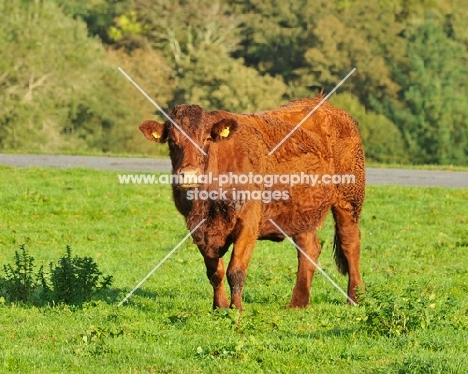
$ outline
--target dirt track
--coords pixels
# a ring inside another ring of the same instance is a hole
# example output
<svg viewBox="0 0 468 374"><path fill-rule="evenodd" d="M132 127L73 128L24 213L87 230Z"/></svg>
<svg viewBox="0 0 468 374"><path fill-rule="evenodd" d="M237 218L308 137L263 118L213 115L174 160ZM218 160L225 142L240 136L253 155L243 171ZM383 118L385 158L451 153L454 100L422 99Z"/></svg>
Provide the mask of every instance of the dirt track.
<svg viewBox="0 0 468 374"><path fill-rule="evenodd" d="M18 167L56 167L60 168L81 167L105 170L112 170L126 172L169 172L171 169L170 159L132 158L98 157L84 156L52 155L22 155L0 154L0 165L4 165ZM391 185L437 187L468 188L468 172L440 171L396 169L380 168L367 168L367 185Z"/></svg>

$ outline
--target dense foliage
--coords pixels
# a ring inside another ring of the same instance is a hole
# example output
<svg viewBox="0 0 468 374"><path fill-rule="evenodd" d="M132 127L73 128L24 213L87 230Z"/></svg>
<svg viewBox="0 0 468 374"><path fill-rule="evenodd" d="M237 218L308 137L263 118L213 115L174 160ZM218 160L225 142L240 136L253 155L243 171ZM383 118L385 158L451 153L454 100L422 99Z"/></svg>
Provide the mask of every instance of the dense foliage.
<svg viewBox="0 0 468 374"><path fill-rule="evenodd" d="M166 109L181 103L198 103L207 109L220 108L236 112L246 112L273 108L295 98L315 95L319 87L329 92L353 67L358 69L339 90L334 102L349 111L360 122L368 159L380 162L451 164L464 165L468 164L468 89L467 84L468 32L463 23L468 16L468 4L462 0L338 0L332 1L228 0L158 0L40 0L16 2L0 0L0 133L0 149L25 151L112 152L126 153L147 152L154 148L142 140L135 127L141 120L158 114L155 109L117 70L118 65L128 72L160 106Z"/></svg>
<svg viewBox="0 0 468 374"><path fill-rule="evenodd" d="M90 301L92 297L98 291L108 289L112 283L113 276L104 276L99 269L97 264L92 257L72 257L71 248L67 245L65 255L60 257L57 264L49 263L49 274L45 273L43 265L36 271L34 258L23 243L19 251L15 251L14 264L7 264L3 265L4 276L0 275L0 298L5 302L21 302L25 304L43 305L48 304L55 304L81 305L85 302Z"/></svg>

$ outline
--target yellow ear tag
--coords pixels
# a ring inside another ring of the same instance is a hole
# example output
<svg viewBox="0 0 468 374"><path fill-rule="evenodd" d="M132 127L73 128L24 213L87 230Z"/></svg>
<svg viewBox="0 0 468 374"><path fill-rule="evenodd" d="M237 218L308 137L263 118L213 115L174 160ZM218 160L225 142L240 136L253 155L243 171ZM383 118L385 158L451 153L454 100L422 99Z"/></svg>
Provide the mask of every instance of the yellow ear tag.
<svg viewBox="0 0 468 374"><path fill-rule="evenodd" d="M228 136L230 132L229 127L224 128L220 133L220 136L222 137L226 137L224 138L228 137Z"/></svg>
<svg viewBox="0 0 468 374"><path fill-rule="evenodd" d="M157 132L153 132L152 134L154 138L159 139L161 138L161 135Z"/></svg>

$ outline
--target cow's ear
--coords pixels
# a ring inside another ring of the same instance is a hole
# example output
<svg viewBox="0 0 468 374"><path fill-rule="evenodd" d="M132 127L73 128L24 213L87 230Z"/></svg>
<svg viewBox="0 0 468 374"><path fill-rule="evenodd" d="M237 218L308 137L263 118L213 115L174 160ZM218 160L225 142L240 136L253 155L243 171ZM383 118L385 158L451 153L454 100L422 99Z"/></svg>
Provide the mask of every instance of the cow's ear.
<svg viewBox="0 0 468 374"><path fill-rule="evenodd" d="M229 139L232 135L238 128L238 122L231 118L225 118L214 124L211 131L211 135L212 139L216 141L218 140Z"/></svg>
<svg viewBox="0 0 468 374"><path fill-rule="evenodd" d="M167 131L164 125L153 120L146 120L138 127L143 133L148 140L156 142L163 143L167 140Z"/></svg>

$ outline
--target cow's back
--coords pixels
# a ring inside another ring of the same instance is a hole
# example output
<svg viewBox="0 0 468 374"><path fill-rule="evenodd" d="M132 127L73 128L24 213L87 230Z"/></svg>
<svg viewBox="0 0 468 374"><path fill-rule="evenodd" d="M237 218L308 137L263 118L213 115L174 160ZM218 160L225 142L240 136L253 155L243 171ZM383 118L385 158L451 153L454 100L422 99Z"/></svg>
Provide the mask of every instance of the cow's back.
<svg viewBox="0 0 468 374"><path fill-rule="evenodd" d="M332 105L328 101L324 101L301 125L300 128L315 135L315 137L332 157L332 164L333 174L354 176L356 182L352 184L338 184L337 187L340 204L351 204L357 215L360 213L365 191L365 159L358 123L345 111ZM295 126L303 120L322 100L324 96L320 95L311 99L301 99L290 102L277 109L264 113L263 115L271 116Z"/></svg>

